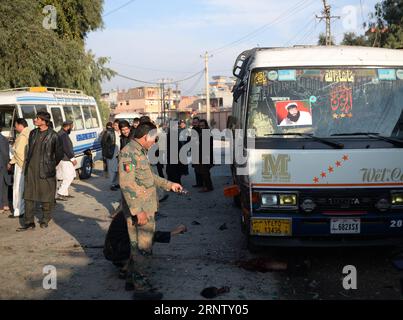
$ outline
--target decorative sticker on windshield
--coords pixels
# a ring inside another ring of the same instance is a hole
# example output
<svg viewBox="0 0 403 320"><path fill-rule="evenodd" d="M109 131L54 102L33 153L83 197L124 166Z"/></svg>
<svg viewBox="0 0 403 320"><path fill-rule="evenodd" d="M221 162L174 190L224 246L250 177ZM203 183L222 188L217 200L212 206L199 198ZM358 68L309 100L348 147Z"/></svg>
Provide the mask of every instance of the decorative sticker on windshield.
<svg viewBox="0 0 403 320"><path fill-rule="evenodd" d="M278 78L278 72L273 70L273 71L268 72L268 79L271 81L276 81Z"/></svg>
<svg viewBox="0 0 403 320"><path fill-rule="evenodd" d="M296 70L279 70L278 73L278 80L281 81L296 81Z"/></svg>
<svg viewBox="0 0 403 320"><path fill-rule="evenodd" d="M396 71L396 75L398 79L403 80L403 70L401 69L400 69Z"/></svg>
<svg viewBox="0 0 403 320"><path fill-rule="evenodd" d="M325 82L333 82L337 83L342 82L348 82L353 83L355 80L354 72L350 70L329 70L325 72Z"/></svg>
<svg viewBox="0 0 403 320"><path fill-rule="evenodd" d="M309 100L289 100L287 101L279 101L275 103L277 119L277 126L303 126L312 125L312 118L311 105Z"/></svg>
<svg viewBox="0 0 403 320"><path fill-rule="evenodd" d="M352 85L345 83L341 83L333 87L330 93L330 100L332 113L332 117L335 119L352 118L353 114L352 113L353 104L352 91Z"/></svg>
<svg viewBox="0 0 403 320"><path fill-rule="evenodd" d="M378 76L379 80L393 81L396 80L396 70L394 69L378 69Z"/></svg>
<svg viewBox="0 0 403 320"><path fill-rule="evenodd" d="M263 72L257 72L254 77L254 81L253 82L255 86L267 86L268 82L267 75L266 77L266 72L262 71Z"/></svg>

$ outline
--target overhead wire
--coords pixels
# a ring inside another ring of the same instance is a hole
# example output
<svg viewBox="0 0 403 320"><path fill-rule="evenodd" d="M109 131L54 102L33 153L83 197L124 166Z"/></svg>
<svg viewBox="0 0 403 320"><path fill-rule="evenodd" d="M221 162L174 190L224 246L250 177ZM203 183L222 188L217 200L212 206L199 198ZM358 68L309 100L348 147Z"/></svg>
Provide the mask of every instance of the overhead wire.
<svg viewBox="0 0 403 320"><path fill-rule="evenodd" d="M189 87L184 89L182 94L184 95L188 95L188 94L193 92L199 84L201 81L203 77L203 73L201 73L199 77L199 78L196 79L196 82L192 84L193 85Z"/></svg>
<svg viewBox="0 0 403 320"><path fill-rule="evenodd" d="M294 36L285 43L283 44L283 48L284 47L288 46L291 42L299 37L303 32L307 30L311 24L312 22L312 20L308 20L308 23L301 28Z"/></svg>
<svg viewBox="0 0 403 320"><path fill-rule="evenodd" d="M103 17L109 16L110 15L114 13L127 6L136 1L138 0L131 0L118 7L104 14L103 13Z"/></svg>
<svg viewBox="0 0 403 320"><path fill-rule="evenodd" d="M117 72L117 76L133 81L146 84L160 85L162 83L158 82L154 82L138 79L131 77L118 73ZM184 82L191 79L204 72L204 70L202 70L188 77L183 79L165 82L165 84L174 84Z"/></svg>
<svg viewBox="0 0 403 320"><path fill-rule="evenodd" d="M280 15L270 22L264 25L242 37L225 45L213 50L209 51L210 53L217 54L225 50L226 49L234 46L251 39L268 28L274 25L279 22L286 20L292 15L304 7L305 8L313 4L316 0L304 0L299 2L280 14Z"/></svg>

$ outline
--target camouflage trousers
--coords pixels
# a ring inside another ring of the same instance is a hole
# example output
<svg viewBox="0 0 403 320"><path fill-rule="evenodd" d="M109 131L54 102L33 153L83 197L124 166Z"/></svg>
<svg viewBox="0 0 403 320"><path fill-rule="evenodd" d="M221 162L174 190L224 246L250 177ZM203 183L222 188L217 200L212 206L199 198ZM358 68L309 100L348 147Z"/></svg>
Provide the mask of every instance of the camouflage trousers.
<svg viewBox="0 0 403 320"><path fill-rule="evenodd" d="M129 236L131 248L131 254L127 266L128 277L127 281L133 281L136 286L147 288L149 287L148 283L145 283L145 279L146 272L150 269L152 250L153 241L155 230L155 221L154 216L150 216L147 224L141 226L133 222L131 217L127 217L128 234Z"/></svg>

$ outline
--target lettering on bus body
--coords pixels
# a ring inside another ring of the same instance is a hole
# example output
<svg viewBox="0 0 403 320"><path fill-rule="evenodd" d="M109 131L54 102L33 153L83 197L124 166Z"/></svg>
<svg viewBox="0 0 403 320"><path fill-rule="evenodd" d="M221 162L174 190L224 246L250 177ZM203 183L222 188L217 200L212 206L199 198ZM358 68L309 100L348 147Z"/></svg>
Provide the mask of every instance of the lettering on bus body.
<svg viewBox="0 0 403 320"><path fill-rule="evenodd" d="M290 182L291 176L288 170L288 164L290 160L290 156L287 154L278 154L277 156L272 154L263 154L262 157L263 162L262 167L262 177L266 180L273 182Z"/></svg>
<svg viewBox="0 0 403 320"><path fill-rule="evenodd" d="M362 173L362 181L365 182L371 183L376 182L403 182L403 169L401 168L363 168L360 170Z"/></svg>

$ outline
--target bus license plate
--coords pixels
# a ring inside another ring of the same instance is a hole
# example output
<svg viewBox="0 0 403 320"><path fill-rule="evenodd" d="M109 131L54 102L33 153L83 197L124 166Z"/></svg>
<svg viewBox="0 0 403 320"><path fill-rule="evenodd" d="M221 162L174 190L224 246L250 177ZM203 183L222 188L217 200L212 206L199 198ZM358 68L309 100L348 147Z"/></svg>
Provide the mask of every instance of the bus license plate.
<svg viewBox="0 0 403 320"><path fill-rule="evenodd" d="M290 219L253 219L251 222L251 234L263 235L278 236L288 236L292 235L291 228L292 224Z"/></svg>
<svg viewBox="0 0 403 320"><path fill-rule="evenodd" d="M330 232L332 234L360 234L360 219L331 219L331 223Z"/></svg>

